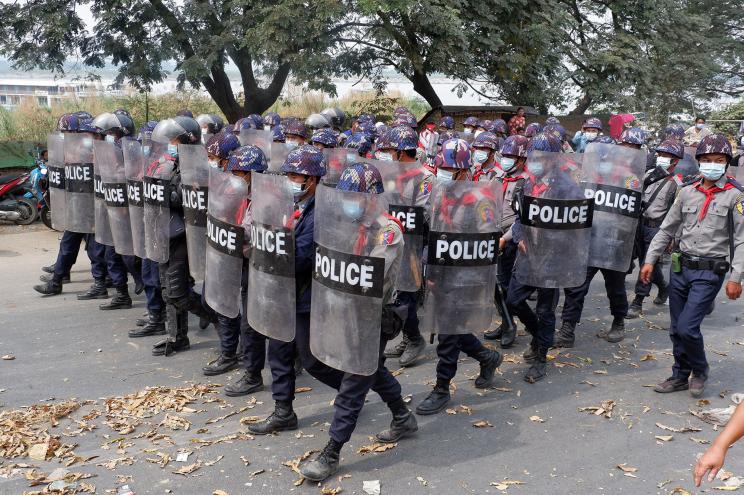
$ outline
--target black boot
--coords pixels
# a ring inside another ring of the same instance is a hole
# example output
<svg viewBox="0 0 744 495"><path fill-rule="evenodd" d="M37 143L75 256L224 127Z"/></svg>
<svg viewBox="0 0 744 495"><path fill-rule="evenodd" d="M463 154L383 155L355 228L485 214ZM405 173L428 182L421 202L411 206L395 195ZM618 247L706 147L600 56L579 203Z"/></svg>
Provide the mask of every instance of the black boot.
<svg viewBox="0 0 744 495"><path fill-rule="evenodd" d="M168 304L166 307L166 323L167 337L153 346L152 354L155 356L163 355L168 356L176 352L187 350L191 347L187 336L188 328L188 312L177 310L175 306Z"/></svg>
<svg viewBox="0 0 744 495"><path fill-rule="evenodd" d="M52 265L44 266L40 269L46 273L53 274L55 269L55 264L50 264Z"/></svg>
<svg viewBox="0 0 744 495"><path fill-rule="evenodd" d="M530 383L534 383L544 378L547 373L547 349L537 349L536 358L524 376L524 380Z"/></svg>
<svg viewBox="0 0 744 495"><path fill-rule="evenodd" d="M505 322L502 319L502 323L494 329L484 333L484 338L488 340L496 340L500 339L506 326Z"/></svg>
<svg viewBox="0 0 744 495"><path fill-rule="evenodd" d="M121 285L123 286L116 287L116 291L114 296L110 302L103 304L99 305L99 309L104 310L127 309L132 307L132 300L128 292L127 284Z"/></svg>
<svg viewBox="0 0 744 495"><path fill-rule="evenodd" d="M108 293L104 279L96 279L91 287L85 293L76 295L78 300L104 299L108 298Z"/></svg>
<svg viewBox="0 0 744 495"><path fill-rule="evenodd" d="M217 359L211 362L206 366L202 368L203 374L206 376L214 376L226 373L238 367L238 358L234 355L229 355L222 353Z"/></svg>
<svg viewBox="0 0 744 495"><path fill-rule="evenodd" d="M441 411L446 407L450 400L449 384L449 380L445 380L437 379L437 383L432 391L416 408L416 413L420 415L430 415L435 414Z"/></svg>
<svg viewBox="0 0 744 495"><path fill-rule="evenodd" d="M254 424L250 424L248 428L251 433L262 435L271 434L277 432L295 430L298 428L298 418L293 410L291 401L276 401L274 412L265 420Z"/></svg>
<svg viewBox="0 0 744 495"><path fill-rule="evenodd" d="M409 434L416 432L418 429L417 422L414 415L405 404L402 398L398 398L395 402L388 404L393 416L389 429L384 430L376 435L377 440L382 443L394 443Z"/></svg>
<svg viewBox="0 0 744 495"><path fill-rule="evenodd" d="M225 386L225 394L231 397L244 396L260 390L263 388L263 381L260 373L255 374L249 371L246 371L237 382Z"/></svg>
<svg viewBox="0 0 744 495"><path fill-rule="evenodd" d="M157 335L163 335L166 333L163 313L158 311L148 312L148 317L145 321L145 324L140 328L129 331L128 336L131 338L143 337Z"/></svg>
<svg viewBox="0 0 744 495"><path fill-rule="evenodd" d="M38 292L44 295L57 295L62 293L62 283L60 280L56 280L54 278L44 284L36 285L32 288Z"/></svg>
<svg viewBox="0 0 744 495"><path fill-rule="evenodd" d="M658 293L656 297L653 301L654 304L661 305L665 304L668 298L668 284L664 283L658 287Z"/></svg>
<svg viewBox="0 0 744 495"><path fill-rule="evenodd" d="M105 284L106 288L114 288L114 284L112 279L111 277L107 275L105 278Z"/></svg>
<svg viewBox="0 0 744 495"><path fill-rule="evenodd" d="M135 286L134 291L136 295L140 294L144 291L145 287L144 282L140 279L139 281L135 281Z"/></svg>
<svg viewBox="0 0 744 495"><path fill-rule="evenodd" d="M320 482L333 475L338 469L340 455L340 451L343 445L331 439L320 454L315 460L305 463L300 469L300 473L303 477L312 481Z"/></svg>
<svg viewBox="0 0 744 495"><path fill-rule="evenodd" d="M575 341L575 326L567 321L563 321L561 327L558 331L555 340L554 347L559 348L573 348Z"/></svg>
<svg viewBox="0 0 744 495"><path fill-rule="evenodd" d="M39 278L41 282L49 282L53 280L54 278L54 274L45 274L40 276L40 278ZM64 276L60 279L61 284L65 284L70 283L71 279L69 274Z"/></svg>
<svg viewBox="0 0 744 495"><path fill-rule="evenodd" d="M502 349L506 349L510 348L514 346L516 340L517 328L514 322L511 326L505 325L501 336L500 345Z"/></svg>
<svg viewBox="0 0 744 495"><path fill-rule="evenodd" d="M642 306L644 298L643 296L636 295L633 300L630 304L627 312L625 318L628 319L634 319L639 317L642 313Z"/></svg>
<svg viewBox="0 0 744 495"><path fill-rule="evenodd" d="M611 326L610 330L605 337L605 341L606 340L611 343L615 343L619 342L623 340L625 335L624 318L615 317Z"/></svg>
<svg viewBox="0 0 744 495"><path fill-rule="evenodd" d="M483 359L480 360L480 374L476 379L474 384L475 388L482 389L488 388L492 383L496 369L503 363L503 355L499 352L488 349L485 349Z"/></svg>
<svg viewBox="0 0 744 495"><path fill-rule="evenodd" d="M193 292L190 296L188 306L188 310L199 318L199 328L203 330L207 328L209 324L213 324L216 328L218 324L216 313L207 310L202 303L200 296Z"/></svg>
<svg viewBox="0 0 744 495"><path fill-rule="evenodd" d="M534 362L537 357L537 344L534 338L530 342L528 347L523 354L523 358L526 363L530 363Z"/></svg>

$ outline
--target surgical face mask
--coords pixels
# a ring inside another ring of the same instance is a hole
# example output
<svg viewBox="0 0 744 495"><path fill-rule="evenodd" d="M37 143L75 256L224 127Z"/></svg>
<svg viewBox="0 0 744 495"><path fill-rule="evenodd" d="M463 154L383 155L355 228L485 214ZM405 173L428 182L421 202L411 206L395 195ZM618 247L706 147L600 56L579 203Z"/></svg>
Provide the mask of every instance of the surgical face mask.
<svg viewBox="0 0 744 495"><path fill-rule="evenodd" d="M269 131L271 130L271 126L269 125L264 125L263 128L265 131Z"/></svg>
<svg viewBox="0 0 744 495"><path fill-rule="evenodd" d="M295 148L299 146L301 142L293 140L288 140L287 139L286 144L289 148Z"/></svg>
<svg viewBox="0 0 744 495"><path fill-rule="evenodd" d="M298 201L302 197L305 192L305 188L306 182L301 183L297 183L290 180L290 185L292 190L293 196L295 201Z"/></svg>
<svg viewBox="0 0 744 495"><path fill-rule="evenodd" d="M706 179L713 181L718 181L722 177L725 172L726 168L726 164L721 163L709 162L699 162L699 169L702 176Z"/></svg>
<svg viewBox="0 0 744 495"><path fill-rule="evenodd" d="M89 137L85 137L82 139L82 143L84 147L88 148L93 146L93 138Z"/></svg>
<svg viewBox="0 0 744 495"><path fill-rule="evenodd" d="M176 157L178 154L178 149L177 144L175 144L169 143L168 146L167 151L171 156Z"/></svg>
<svg viewBox="0 0 744 495"><path fill-rule="evenodd" d="M115 141L115 136L111 135L106 135L105 137L105 141L110 143L114 143Z"/></svg>
<svg viewBox="0 0 744 495"><path fill-rule="evenodd" d="M465 127L463 130L463 133L469 135L473 133L473 129L469 127Z"/></svg>
<svg viewBox="0 0 744 495"><path fill-rule="evenodd" d="M529 172L533 174L534 176L538 177L542 177L544 174L544 168L543 163L539 162L531 162L528 166ZM502 165L503 167L503 163L502 161Z"/></svg>
<svg viewBox="0 0 744 495"><path fill-rule="evenodd" d="M512 170L515 166L517 161L513 158L506 157L502 157L500 163L503 171L508 172Z"/></svg>
<svg viewBox="0 0 744 495"><path fill-rule="evenodd" d="M391 153L381 152L377 152L376 154L376 158L381 161L394 161L393 157Z"/></svg>
<svg viewBox="0 0 744 495"><path fill-rule="evenodd" d="M703 129L705 126L705 124L703 123L697 123L696 126L697 129Z"/></svg>
<svg viewBox="0 0 744 495"><path fill-rule="evenodd" d="M437 169L437 179L447 182L455 180L454 179L454 172L446 170L441 169Z"/></svg>
<svg viewBox="0 0 744 495"><path fill-rule="evenodd" d="M208 129L206 128L201 128L201 132L202 136L207 136L209 133Z"/></svg>
<svg viewBox="0 0 744 495"><path fill-rule="evenodd" d="M598 133L596 132L585 132L585 134L587 141L591 141L595 140L598 136Z"/></svg>
<svg viewBox="0 0 744 495"><path fill-rule="evenodd" d="M476 130L474 133L474 137L476 137L482 133L484 131L480 130Z"/></svg>
<svg viewBox="0 0 744 495"><path fill-rule="evenodd" d="M656 159L656 165L666 170L670 168L672 159L669 157L658 156Z"/></svg>
<svg viewBox="0 0 744 495"><path fill-rule="evenodd" d="M148 145L149 146L144 146L142 147L142 151L144 156L147 157L150 155L150 151L151 147Z"/></svg>
<svg viewBox="0 0 744 495"><path fill-rule="evenodd" d="M347 153L346 158L347 162L350 163L355 162L358 160L359 156L359 154L357 153Z"/></svg>
<svg viewBox="0 0 744 495"><path fill-rule="evenodd" d="M342 209L345 215L350 218L356 220L360 219L363 216L364 210L363 206L356 200L350 200L346 199L342 201Z"/></svg>
<svg viewBox="0 0 744 495"><path fill-rule="evenodd" d="M208 163L210 167L218 169L219 167L220 169L220 161L218 160L209 160Z"/></svg>
<svg viewBox="0 0 744 495"><path fill-rule="evenodd" d="M473 154L473 160L476 164L481 165L487 161L488 160L489 152L488 152L484 150L476 150Z"/></svg>
<svg viewBox="0 0 744 495"><path fill-rule="evenodd" d="M604 162L600 162L597 168L598 173L603 176L609 175L612 171L613 166L611 162L606 162L602 161Z"/></svg>

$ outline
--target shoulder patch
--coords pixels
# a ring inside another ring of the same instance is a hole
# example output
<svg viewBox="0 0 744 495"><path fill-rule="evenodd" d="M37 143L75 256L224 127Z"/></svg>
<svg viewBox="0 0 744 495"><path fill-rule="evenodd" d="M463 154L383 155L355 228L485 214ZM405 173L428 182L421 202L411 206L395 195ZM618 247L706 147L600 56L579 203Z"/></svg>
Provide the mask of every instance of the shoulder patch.
<svg viewBox="0 0 744 495"><path fill-rule="evenodd" d="M420 187L420 194L424 194L427 195L431 193L432 189L432 183L431 176L429 176L421 182Z"/></svg>
<svg viewBox="0 0 744 495"><path fill-rule="evenodd" d="M392 244L395 239L395 227L391 224L385 227L382 231L380 235L381 235L381 244L388 245Z"/></svg>
<svg viewBox="0 0 744 495"><path fill-rule="evenodd" d="M740 215L744 215L744 193L739 193L735 200L734 206L736 210Z"/></svg>
<svg viewBox="0 0 744 495"><path fill-rule="evenodd" d="M494 222L496 219L496 215L493 206L490 201L483 200L478 203L477 208L478 217L483 223Z"/></svg>
<svg viewBox="0 0 744 495"><path fill-rule="evenodd" d="M631 189L636 190L640 189L641 185L640 181L637 176L631 175L633 176L630 176L625 179L625 183L626 189Z"/></svg>

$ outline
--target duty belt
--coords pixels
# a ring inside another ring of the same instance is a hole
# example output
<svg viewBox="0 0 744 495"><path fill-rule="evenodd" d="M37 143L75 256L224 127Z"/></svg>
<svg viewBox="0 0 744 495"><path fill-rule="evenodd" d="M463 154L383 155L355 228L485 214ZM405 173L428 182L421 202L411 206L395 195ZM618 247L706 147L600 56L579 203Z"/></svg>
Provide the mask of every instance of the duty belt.
<svg viewBox="0 0 744 495"><path fill-rule="evenodd" d="M662 220L656 220L645 218L643 220L643 225L649 228L660 228L663 222L663 218Z"/></svg>
<svg viewBox="0 0 744 495"><path fill-rule="evenodd" d="M724 272L728 270L729 264L724 257L718 258L694 256L681 252L680 261L683 266L690 269L701 270L714 270L723 268L722 264L725 264Z"/></svg>

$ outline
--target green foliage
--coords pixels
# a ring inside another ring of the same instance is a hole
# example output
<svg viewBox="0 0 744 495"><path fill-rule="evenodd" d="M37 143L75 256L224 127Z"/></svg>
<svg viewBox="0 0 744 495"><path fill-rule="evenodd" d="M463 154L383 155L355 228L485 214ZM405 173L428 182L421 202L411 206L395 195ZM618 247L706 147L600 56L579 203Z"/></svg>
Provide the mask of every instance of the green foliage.
<svg viewBox="0 0 744 495"><path fill-rule="evenodd" d="M708 116L709 120L736 120L740 121L744 120L744 98L717 111L713 112ZM740 127L740 122L712 122L718 132L724 133L730 136L738 135Z"/></svg>

